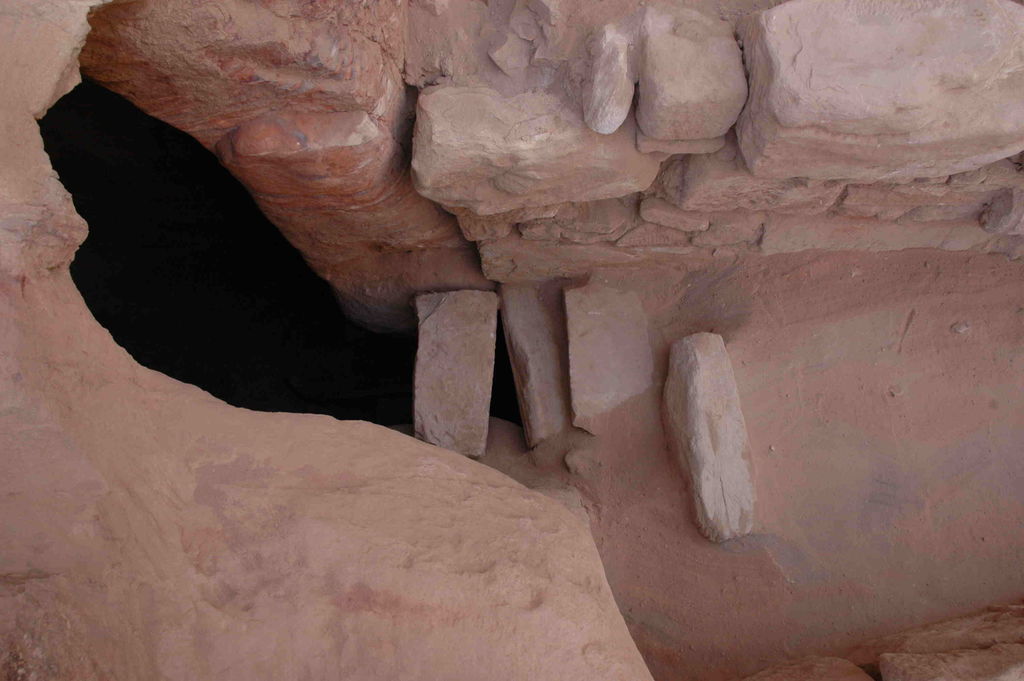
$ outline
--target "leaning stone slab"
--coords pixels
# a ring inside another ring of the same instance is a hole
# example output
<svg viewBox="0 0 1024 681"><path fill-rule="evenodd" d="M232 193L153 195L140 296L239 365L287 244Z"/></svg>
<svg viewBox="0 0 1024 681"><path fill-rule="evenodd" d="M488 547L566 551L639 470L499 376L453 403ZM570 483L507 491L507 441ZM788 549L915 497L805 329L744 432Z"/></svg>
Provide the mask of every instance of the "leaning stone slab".
<svg viewBox="0 0 1024 681"><path fill-rule="evenodd" d="M886 2L878 0L792 0L744 19L740 26L752 93L737 126L742 153L753 174L764 177L890 181L903 178L937 177L974 169L1024 150L1024 52L1020 48L1020 36L1024 30L1024 7L1010 0L942 0Z"/></svg>
<svg viewBox="0 0 1024 681"><path fill-rule="evenodd" d="M507 97L490 88L478 87L441 86L423 91L418 99L412 158L414 184L419 193L444 205L467 208L482 216L530 207L613 198L644 190L652 183L660 167L660 155L643 154L636 149L636 125L631 115L613 134L601 135L585 125L577 106L570 106L557 96L543 92L529 92Z"/></svg>
<svg viewBox="0 0 1024 681"><path fill-rule="evenodd" d="M418 295L415 304L419 322L419 333L414 382L414 425L416 437L426 442L476 458L484 454L486 446L495 349L497 294L484 291L455 291Z"/></svg>
<svg viewBox="0 0 1024 681"><path fill-rule="evenodd" d="M591 72L584 93L584 120L591 129L601 134L610 134L616 131L626 119L632 104L634 89L634 79L630 71L628 56L630 47L628 37L611 26L606 26L593 37L589 46L592 61Z"/></svg>
<svg viewBox="0 0 1024 681"><path fill-rule="evenodd" d="M850 662L839 658L813 657L795 662L781 665L768 669L747 678L743 681L871 681L871 677L865 672Z"/></svg>
<svg viewBox="0 0 1024 681"><path fill-rule="evenodd" d="M879 668L885 681L1019 681L1024 678L1024 644L1003 644L980 650L961 650L944 653L921 654L907 653L882 654L879 663Z"/></svg>
<svg viewBox="0 0 1024 681"><path fill-rule="evenodd" d="M632 292L624 292L593 281L585 286L566 290L564 296L568 332L570 381L574 424L591 432L598 430L600 418L618 405L650 388L654 369L647 319L638 296Z"/></svg>
<svg viewBox="0 0 1024 681"><path fill-rule="evenodd" d="M755 495L750 471L748 438L731 363L721 336L709 333L698 333L679 340L672 345L664 394L664 418L670 446L684 468L690 473L698 523L702 533L711 541L721 542L748 534L752 528Z"/></svg>
<svg viewBox="0 0 1024 681"><path fill-rule="evenodd" d="M565 326L556 301L547 301L539 285L505 284L500 289L503 328L510 357L527 444L532 448L549 438L571 428L571 418L569 404L568 371L564 359L566 349Z"/></svg>

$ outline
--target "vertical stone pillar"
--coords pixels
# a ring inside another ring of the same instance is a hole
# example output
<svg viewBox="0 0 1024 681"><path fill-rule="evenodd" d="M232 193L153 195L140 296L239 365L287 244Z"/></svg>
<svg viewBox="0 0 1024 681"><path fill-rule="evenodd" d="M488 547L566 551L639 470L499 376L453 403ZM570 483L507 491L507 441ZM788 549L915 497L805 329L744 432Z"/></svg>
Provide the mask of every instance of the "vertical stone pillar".
<svg viewBox="0 0 1024 681"><path fill-rule="evenodd" d="M476 458L482 456L486 449L496 333L497 294L484 291L454 291L418 295L415 300L419 332L414 383L414 425L416 438Z"/></svg>
<svg viewBox="0 0 1024 681"><path fill-rule="evenodd" d="M564 321L555 301L546 301L539 285L504 284L500 290L503 327L514 376L517 394L527 442L531 448L572 427L569 405L568 370L565 365L566 345Z"/></svg>

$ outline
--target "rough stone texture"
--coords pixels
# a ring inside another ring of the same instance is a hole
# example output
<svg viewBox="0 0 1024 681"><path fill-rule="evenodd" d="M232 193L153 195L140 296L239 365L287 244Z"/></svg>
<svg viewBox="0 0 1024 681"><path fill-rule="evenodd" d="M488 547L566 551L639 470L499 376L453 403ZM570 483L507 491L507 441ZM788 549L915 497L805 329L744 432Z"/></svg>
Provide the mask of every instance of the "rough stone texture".
<svg viewBox="0 0 1024 681"><path fill-rule="evenodd" d="M640 216L646 221L687 232L703 231L710 227L710 219L707 214L686 211L661 198L653 196L649 196L644 198L640 205Z"/></svg>
<svg viewBox="0 0 1024 681"><path fill-rule="evenodd" d="M768 669L749 677L743 681L868 681L872 678L858 667L843 659L824 657L815 657L781 665Z"/></svg>
<svg viewBox="0 0 1024 681"><path fill-rule="evenodd" d="M565 298L569 351L569 370L574 424L591 432L602 431L601 416L627 400L649 389L652 385L654 368L647 328L647 319L640 301L634 292L620 291L595 281L583 286L565 290Z"/></svg>
<svg viewBox="0 0 1024 681"><path fill-rule="evenodd" d="M419 328L414 387L414 423L416 438L475 458L482 455L486 447L490 399L493 376L498 298L495 293L475 291L455 291L442 293L422 294L415 299Z"/></svg>
<svg viewBox="0 0 1024 681"><path fill-rule="evenodd" d="M520 285L511 284L500 287L502 323L515 380L517 395L527 443L531 448L571 428L570 399L568 382L567 347L564 313L560 304L557 290L542 291L540 286Z"/></svg>
<svg viewBox="0 0 1024 681"><path fill-rule="evenodd" d="M528 92L506 98L491 88L443 87L423 91L418 101L412 163L414 180L419 193L445 205L464 207L484 216L526 207L614 198L645 189L652 183L661 165L655 156L642 154L635 148L635 126L630 118L612 135L601 135L587 128L578 114L555 96L541 92Z"/></svg>
<svg viewBox="0 0 1024 681"><path fill-rule="evenodd" d="M592 40L590 48L592 62L591 71L584 95L584 120L590 129L602 134L613 134L626 119L632 106L634 90L634 81L629 62L629 42L627 37L613 27L607 25Z"/></svg>
<svg viewBox="0 0 1024 681"><path fill-rule="evenodd" d="M353 4L296 3L282 0L260 3L139 0L106 6L89 17L94 30L82 55L87 75L131 100L141 109L193 135L210 150L216 149L225 165L251 190L258 204L321 276L330 282L344 306L369 326L394 330L415 328L408 300L419 290L490 287L481 277L471 282L464 266L467 250L454 219L413 191L406 153L408 103L401 77L406 14L400 2ZM385 251L395 252L392 262L415 250L434 250L425 260L448 260L447 267L429 270L440 278L402 274L414 267L419 256L410 256L403 267L376 271L374 287L348 275ZM417 283L396 300L401 279ZM386 295L374 300L376 289Z"/></svg>
<svg viewBox="0 0 1024 681"><path fill-rule="evenodd" d="M882 654L879 667L885 681L1017 681L1024 677L1024 644L1002 644L983 650L963 650L954 652L925 654L899 653Z"/></svg>
<svg viewBox="0 0 1024 681"><path fill-rule="evenodd" d="M664 417L671 448L678 461L689 473L698 522L702 533L712 541L721 542L748 534L753 527L755 494L750 471L750 446L731 363L721 335L700 332L672 344L664 395Z"/></svg>
<svg viewBox="0 0 1024 681"><path fill-rule="evenodd" d="M227 406L199 390L137 365L93 319L69 277L67 263L83 235L67 199L45 157L32 118L75 81L75 54L86 31L87 2L6 3L0 30L0 76L15 84L0 101L1 146L0 222L23 204L38 207L39 221L23 229L16 250L3 245L0 272L0 515L0 669L11 679L133 680L350 678L355 679L650 679L612 599L596 550L585 527L559 505L463 457L365 423L337 421L325 416L257 413Z"/></svg>
<svg viewBox="0 0 1024 681"><path fill-rule="evenodd" d="M1004 189L994 198L982 218L982 224L986 231L998 234L1011 235L1024 235L1024 189Z"/></svg>
<svg viewBox="0 0 1024 681"><path fill-rule="evenodd" d="M662 4L649 7L644 16L636 117L642 134L655 140L708 140L722 137L736 121L747 99L747 83L740 52L729 23L694 10Z"/></svg>
<svg viewBox="0 0 1024 681"><path fill-rule="evenodd" d="M633 195L619 199L610 199L585 203L566 204L555 209L550 216L523 221L518 225L520 234L527 239L550 240L562 239L575 243L595 243L605 241L615 241L635 225L638 214L638 195Z"/></svg>
<svg viewBox="0 0 1024 681"><path fill-rule="evenodd" d="M942 176L973 169L1019 152L1024 146L1024 56L1018 47L1024 24L1024 7L1009 0L945 0L883 3L872 0L792 0L740 22L744 54L751 81L751 96L738 124L740 146L749 168L756 176L778 178L847 179L869 181Z"/></svg>
<svg viewBox="0 0 1024 681"><path fill-rule="evenodd" d="M846 656L859 664L875 663L883 653L902 653L929 654L968 649L985 649L1002 644L1024 643L1024 604L993 607L977 614L927 625L863 643L850 651Z"/></svg>
<svg viewBox="0 0 1024 681"><path fill-rule="evenodd" d="M705 139L687 140L661 140L648 137L638 130L637 137L637 149L644 153L655 153L659 152L671 155L680 154L704 154L718 152L725 144L725 136Z"/></svg>
<svg viewBox="0 0 1024 681"><path fill-rule="evenodd" d="M770 210L778 213L812 215L826 212L838 199L843 190L842 183L817 181L795 178L781 180L757 177L748 171L733 144L728 144L716 154L685 156L674 160L666 166L659 178L659 185L667 199L683 210L698 212L729 211L739 209L755 211Z"/></svg>

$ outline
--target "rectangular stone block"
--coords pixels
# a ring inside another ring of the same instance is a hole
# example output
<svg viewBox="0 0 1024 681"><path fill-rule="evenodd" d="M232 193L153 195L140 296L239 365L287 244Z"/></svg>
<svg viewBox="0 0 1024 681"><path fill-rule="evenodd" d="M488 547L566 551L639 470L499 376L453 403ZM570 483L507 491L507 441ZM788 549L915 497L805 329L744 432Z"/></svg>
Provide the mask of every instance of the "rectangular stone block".
<svg viewBox="0 0 1024 681"><path fill-rule="evenodd" d="M415 305L419 322L419 333L414 382L414 428L417 439L476 458L482 456L486 449L490 400L493 374L496 332L497 294L484 291L453 291L449 292L422 294L415 298Z"/></svg>
<svg viewBox="0 0 1024 681"><path fill-rule="evenodd" d="M679 340L672 345L664 396L664 419L670 447L681 464L690 474L698 524L702 533L711 541L721 542L747 534L752 530L755 495L750 469L748 437L732 367L722 336L709 333L698 333Z"/></svg>
<svg viewBox="0 0 1024 681"><path fill-rule="evenodd" d="M570 382L574 425L595 433L599 428L600 417L629 399L649 389L652 384L653 362L647 319L638 296L632 292L624 292L593 281L585 286L566 290L564 296L568 330Z"/></svg>
<svg viewBox="0 0 1024 681"><path fill-rule="evenodd" d="M572 427L569 404L568 370L565 364L566 350L566 337L564 319L555 300L546 299L539 285L505 284L500 290L503 327L514 376L517 394L527 442L530 447L535 447L543 441Z"/></svg>
<svg viewBox="0 0 1024 681"><path fill-rule="evenodd" d="M865 182L944 176L973 169L1024 150L1024 53L1020 49L1020 36L1024 28L1024 7L1010 0L932 0L917 2L870 0L792 0L744 18L740 25L751 95L736 127L743 155L754 176L779 178L842 179Z"/></svg>

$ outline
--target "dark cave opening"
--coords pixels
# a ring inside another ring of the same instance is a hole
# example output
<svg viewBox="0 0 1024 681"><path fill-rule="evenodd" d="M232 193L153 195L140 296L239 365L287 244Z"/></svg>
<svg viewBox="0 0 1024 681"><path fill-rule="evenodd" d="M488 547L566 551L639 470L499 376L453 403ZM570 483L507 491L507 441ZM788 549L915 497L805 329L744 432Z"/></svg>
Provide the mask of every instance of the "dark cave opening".
<svg viewBox="0 0 1024 681"><path fill-rule="evenodd" d="M199 387L230 404L254 410L317 413L390 425L412 422L412 380L416 346L414 335L375 334L345 319L327 283L309 269L300 255L262 214L244 188L192 137L147 115L116 94L87 81L60 100L40 122L46 152L91 231L71 264L71 275L95 317L140 364ZM520 424L510 368L499 329L491 414Z"/></svg>

